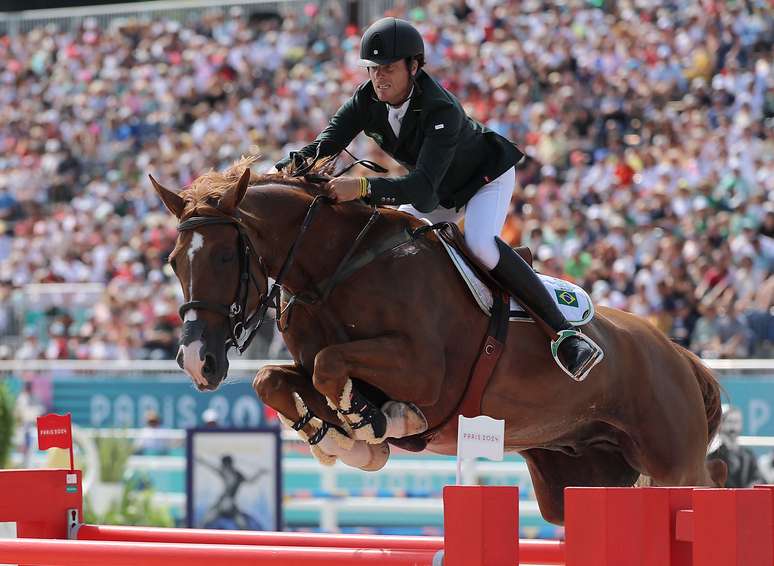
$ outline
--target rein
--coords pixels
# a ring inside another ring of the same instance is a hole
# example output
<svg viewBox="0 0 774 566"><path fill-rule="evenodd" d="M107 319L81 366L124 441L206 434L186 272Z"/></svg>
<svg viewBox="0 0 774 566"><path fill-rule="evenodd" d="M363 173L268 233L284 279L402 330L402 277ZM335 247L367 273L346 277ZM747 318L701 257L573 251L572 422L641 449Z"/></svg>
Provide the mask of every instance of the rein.
<svg viewBox="0 0 774 566"><path fill-rule="evenodd" d="M314 199L308 210L300 229L289 251L266 299L262 305L260 325L268 307L273 306L277 314L276 319L279 331L284 333L289 328L291 308L297 303L311 305L325 301L332 291L347 263L380 215L378 209L374 206L370 217L355 239L349 250L339 263L333 275L327 282L333 282L325 286L322 292L315 292L301 291L291 295L285 308L281 309L280 298L284 279L294 260L297 249L310 225L320 204L333 202L331 198L323 195L318 195ZM281 322L282 318L287 312L287 316L284 328Z"/></svg>
<svg viewBox="0 0 774 566"><path fill-rule="evenodd" d="M379 173L388 173L387 169L379 164L367 159L358 159L350 151L345 148L334 155L334 159L341 153L345 153L351 157L354 161L337 172L329 176L310 172L321 158L320 154L322 143L319 143L313 158L307 162L303 155L298 152L290 152L291 162L297 165L291 177L304 177L307 181L315 183L326 182L331 179L342 175L352 169L357 165L361 165L370 170Z"/></svg>
<svg viewBox="0 0 774 566"><path fill-rule="evenodd" d="M309 306L325 302L337 284L352 273L351 267L347 269L349 261L373 225L380 215L377 207L372 204L372 212L368 220L355 239L351 247L339 263L333 275L322 283L322 290L315 286L316 291L302 291L290 295L286 307L282 309L280 303L280 296L284 274L282 269L269 294L270 300L274 300L277 326L280 332L284 332L288 330L293 307L297 304ZM387 169L379 164L367 159L358 159L345 148L336 154L345 153L351 157L354 161L337 172L330 176L310 172L321 157L320 153L322 144L317 145L315 156L308 162L299 152L291 152L291 160L297 165L292 177L303 177L306 181L314 183L324 183L347 172L357 165L361 165L368 169L378 173L388 173ZM329 203L333 202L330 197L322 196L317 196L310 207L301 230L283 265L283 269L288 262L292 262L292 257L303 233L311 222L318 199L324 199ZM284 328L281 320L287 314Z"/></svg>

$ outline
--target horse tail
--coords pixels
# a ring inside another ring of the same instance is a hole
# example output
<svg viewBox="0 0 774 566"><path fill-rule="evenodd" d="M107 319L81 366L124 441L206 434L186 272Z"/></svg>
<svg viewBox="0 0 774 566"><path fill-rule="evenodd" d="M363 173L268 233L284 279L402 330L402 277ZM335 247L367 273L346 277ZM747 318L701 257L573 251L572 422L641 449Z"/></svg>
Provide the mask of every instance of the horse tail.
<svg viewBox="0 0 774 566"><path fill-rule="evenodd" d="M714 437L718 429L722 415L721 398L724 391L718 380L710 369L701 360L696 354L679 345L675 344L678 349L688 360L691 364L699 386L701 390L706 412L708 431L708 440L711 441Z"/></svg>
<svg viewBox="0 0 774 566"><path fill-rule="evenodd" d="M696 354L676 344L675 345L688 360L692 367L703 397L707 421L708 439L708 444L712 442L719 427L722 416L722 396L725 392L720 383L711 370L701 360ZM726 464L722 459L706 460L705 468L709 476L708 485L716 487L725 487L728 475L728 469Z"/></svg>

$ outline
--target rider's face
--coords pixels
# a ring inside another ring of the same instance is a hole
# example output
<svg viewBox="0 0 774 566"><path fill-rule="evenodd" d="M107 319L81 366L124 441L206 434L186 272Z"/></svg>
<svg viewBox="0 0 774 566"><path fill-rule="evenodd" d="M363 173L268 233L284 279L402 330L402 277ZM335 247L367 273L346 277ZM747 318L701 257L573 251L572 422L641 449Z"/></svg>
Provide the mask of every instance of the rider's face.
<svg viewBox="0 0 774 566"><path fill-rule="evenodd" d="M409 68L404 60L400 60L389 64L374 66L368 68L369 76L372 82L374 89L379 100L391 104L396 105L402 103L407 97L409 93L411 84ZM416 61L411 61L412 71L416 71L417 64Z"/></svg>

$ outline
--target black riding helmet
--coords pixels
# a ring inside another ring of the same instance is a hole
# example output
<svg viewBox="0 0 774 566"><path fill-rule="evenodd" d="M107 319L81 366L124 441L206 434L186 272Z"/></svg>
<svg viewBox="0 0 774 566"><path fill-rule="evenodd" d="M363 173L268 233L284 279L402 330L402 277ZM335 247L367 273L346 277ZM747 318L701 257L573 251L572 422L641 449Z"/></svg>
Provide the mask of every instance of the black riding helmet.
<svg viewBox="0 0 774 566"><path fill-rule="evenodd" d="M421 36L417 29L407 21L391 17L379 19L365 31L361 41L360 58L360 66L366 67L389 64L399 60L424 54L424 44Z"/></svg>

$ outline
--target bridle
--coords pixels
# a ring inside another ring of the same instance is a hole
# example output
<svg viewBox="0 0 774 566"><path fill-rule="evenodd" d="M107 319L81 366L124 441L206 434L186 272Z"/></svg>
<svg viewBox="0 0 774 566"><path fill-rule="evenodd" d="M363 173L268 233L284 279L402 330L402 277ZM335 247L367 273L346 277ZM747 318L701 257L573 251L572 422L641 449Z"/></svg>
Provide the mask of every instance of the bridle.
<svg viewBox="0 0 774 566"><path fill-rule="evenodd" d="M325 301L332 290L347 274L347 264L357 248L380 214L375 205L369 219L336 269L333 276L326 281L322 292L312 293L301 292L291 296L284 311L280 306L282 287L286 276L295 258L296 252L320 205L335 202L329 196L317 195L313 200L269 292L261 295L260 288L251 269L251 241L240 218L232 216L194 216L180 222L177 227L178 233L209 225L231 225L237 229L239 254L239 283L235 299L230 305L198 300L190 300L179 307L180 318L184 320L187 312L194 309L214 312L223 316L229 321L229 337L226 342L226 352L233 346L242 354L247 349L261 326L270 307L275 308L277 322L280 330L284 332L289 324L290 310L297 303L309 305ZM247 316L247 305L251 283L260 295L256 308ZM359 163L378 172L386 172L386 168L367 160L358 160L335 175L340 175ZM330 178L308 173L309 167L295 175L305 177L309 182L325 182ZM264 276L269 278L265 261L259 255L257 259ZM285 329L281 325L281 318L286 311L288 315Z"/></svg>
<svg viewBox="0 0 774 566"><path fill-rule="evenodd" d="M238 233L239 263L239 283L235 299L229 306L209 301L191 300L183 304L179 309L180 318L184 320L187 312L194 309L211 311L226 317L229 322L230 337L226 340L226 348L234 347L239 350L240 354L246 350L262 322L268 306L265 302L265 298L262 294L258 306L251 314L247 317L247 303L251 283L260 294L260 287L256 280L250 265L251 243L240 218L229 216L194 216L179 223L177 227L178 232L183 232L210 225L230 225L235 227ZM240 344L239 340L246 330L249 334ZM265 276L265 264L259 256L259 265L263 267Z"/></svg>

